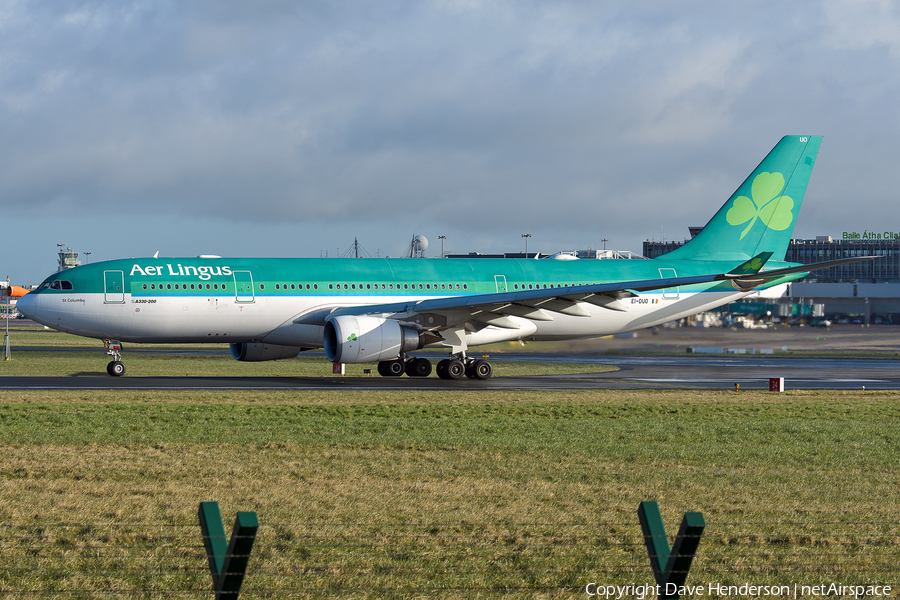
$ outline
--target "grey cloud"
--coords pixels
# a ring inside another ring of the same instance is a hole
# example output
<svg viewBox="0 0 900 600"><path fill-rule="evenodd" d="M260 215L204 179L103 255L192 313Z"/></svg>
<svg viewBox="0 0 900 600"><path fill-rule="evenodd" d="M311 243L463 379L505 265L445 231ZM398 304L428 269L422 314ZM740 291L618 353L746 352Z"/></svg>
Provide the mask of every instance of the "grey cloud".
<svg viewBox="0 0 900 600"><path fill-rule="evenodd" d="M863 4L850 20L846 3L782 4L578 2L272 3L99 2L6 4L0 13L0 210L26 220L64 209L103 220L113 205L119 215L169 214L202 227L213 212L237 231L247 224L297 224L310 248L329 247L333 231L372 228L391 239L407 238L415 227L440 229L465 251L516 243L520 228L542 232L548 243L616 236L620 247L639 251L639 241L664 229L680 239L689 225L702 225L781 136L792 132L827 136L796 234L828 233L846 222L841 210L850 197L884 212L893 200L898 111L897 43L892 28L879 26L873 42L862 35L868 24L896 21L896 12L877 3Z"/></svg>

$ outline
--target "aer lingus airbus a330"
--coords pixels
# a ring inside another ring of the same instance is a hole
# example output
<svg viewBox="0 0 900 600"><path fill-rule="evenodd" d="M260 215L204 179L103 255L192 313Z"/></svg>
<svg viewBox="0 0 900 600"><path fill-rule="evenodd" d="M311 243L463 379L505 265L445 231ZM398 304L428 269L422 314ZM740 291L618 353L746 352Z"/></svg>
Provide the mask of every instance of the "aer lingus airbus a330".
<svg viewBox="0 0 900 600"><path fill-rule="evenodd" d="M821 136L785 136L691 241L657 260L363 259L157 258L123 259L85 265L51 275L35 290L18 301L17 309L29 318L57 330L103 340L114 360L107 366L110 375L122 375L121 342L170 343L230 343L233 357L244 362L292 358L304 350L323 348L329 360L336 363L376 363L382 376L428 376L432 369L430 361L410 354L425 347L445 348L449 355L436 366L440 378L490 378L493 366L466 353L470 347L502 341L565 340L628 332L696 314L738 299L758 288L798 279L812 270L860 260L856 258L804 265L783 262L821 141Z"/></svg>

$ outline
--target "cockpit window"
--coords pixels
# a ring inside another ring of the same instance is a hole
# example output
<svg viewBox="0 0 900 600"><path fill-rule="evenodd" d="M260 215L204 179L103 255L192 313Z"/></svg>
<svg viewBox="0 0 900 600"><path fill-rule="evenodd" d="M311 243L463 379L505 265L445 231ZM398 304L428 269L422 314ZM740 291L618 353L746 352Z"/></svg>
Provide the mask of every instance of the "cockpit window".
<svg viewBox="0 0 900 600"><path fill-rule="evenodd" d="M49 283L49 289L56 290L73 290L73 286L71 282L67 280L56 280ZM41 286L42 288L45 286Z"/></svg>

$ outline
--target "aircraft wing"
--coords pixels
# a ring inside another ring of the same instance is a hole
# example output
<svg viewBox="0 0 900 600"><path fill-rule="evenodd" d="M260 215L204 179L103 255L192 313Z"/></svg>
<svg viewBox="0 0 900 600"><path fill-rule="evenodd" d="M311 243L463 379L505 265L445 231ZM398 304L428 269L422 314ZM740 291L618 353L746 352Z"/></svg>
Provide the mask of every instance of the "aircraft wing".
<svg viewBox="0 0 900 600"><path fill-rule="evenodd" d="M618 299L633 296L638 292L716 281L720 275L697 276L560 287L497 293L457 296L370 305L328 308L302 316L293 322L301 324L323 324L328 318L344 315L382 315L394 318L403 318L414 314L459 311L469 313L476 311L492 313L497 317L512 315L539 320L552 320L550 313L554 312L576 316L590 316L587 310L578 303L586 302L615 310L626 310Z"/></svg>
<svg viewBox="0 0 900 600"><path fill-rule="evenodd" d="M561 287L475 295L449 297L367 306L339 308L330 314L334 315L388 313L416 313L461 310L476 310L493 312L517 306L522 308L509 310L506 314L515 315L520 312L534 313L517 315L538 320L553 320L542 314L547 311L578 316L589 316L588 312L578 303L587 302L616 310L624 310L618 299L635 295L639 292L714 281L716 276L712 275L698 276Z"/></svg>
<svg viewBox="0 0 900 600"><path fill-rule="evenodd" d="M767 271L760 271L772 253L763 253L727 273L657 279L581 285L485 294L457 296L360 306L329 307L299 317L293 323L306 324L324 324L327 319L344 315L376 315L405 321L416 315L426 314L440 316L427 329L438 330L468 322L514 329L520 327L508 317L514 316L539 321L552 321L554 313L586 317L590 316L586 304L592 305L615 311L627 310L621 299L631 297L640 292L728 280L738 291L749 291L767 282L789 274L811 271L874 258L870 257L857 257Z"/></svg>

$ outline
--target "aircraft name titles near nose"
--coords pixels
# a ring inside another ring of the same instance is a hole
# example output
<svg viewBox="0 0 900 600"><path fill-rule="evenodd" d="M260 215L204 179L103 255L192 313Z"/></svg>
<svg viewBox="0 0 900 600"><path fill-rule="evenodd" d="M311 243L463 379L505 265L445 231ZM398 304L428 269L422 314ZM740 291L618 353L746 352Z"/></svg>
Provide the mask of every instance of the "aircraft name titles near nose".
<svg viewBox="0 0 900 600"><path fill-rule="evenodd" d="M130 273L131 277L137 274L144 276L192 277L196 277L204 281L210 280L214 276L230 276L234 273L229 266L196 266L177 264L177 270L173 268L173 265L168 263L163 266L147 266L143 267L138 264L134 264Z"/></svg>

